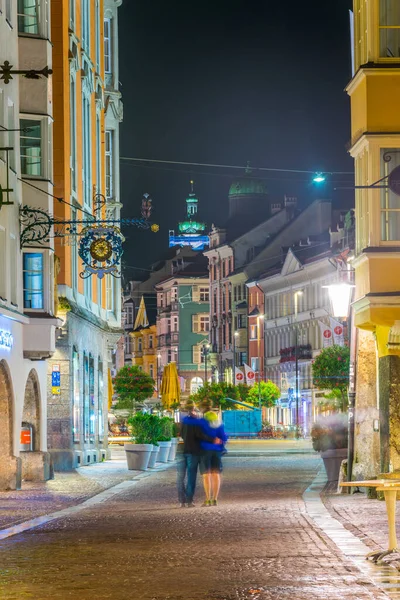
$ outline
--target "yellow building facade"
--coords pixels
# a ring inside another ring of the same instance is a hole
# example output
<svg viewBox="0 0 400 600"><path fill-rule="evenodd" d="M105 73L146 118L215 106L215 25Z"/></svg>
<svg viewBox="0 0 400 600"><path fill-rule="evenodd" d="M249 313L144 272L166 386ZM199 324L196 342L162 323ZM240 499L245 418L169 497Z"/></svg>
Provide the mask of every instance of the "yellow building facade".
<svg viewBox="0 0 400 600"><path fill-rule="evenodd" d="M121 0L61 0L51 3L51 18L53 53L53 115L54 196L62 201L54 200L54 215L63 221L89 221L101 218L118 218L120 205L116 161L113 161L112 149L118 132L109 130L107 123L111 121L108 114L119 102L117 64L117 9ZM96 276L82 277L82 262L79 256L79 233L85 225L76 224L76 233L55 241L58 308L58 314L63 320L62 332L57 342L57 350L50 363L49 380L55 370L60 372L61 383L59 393L55 397L50 387L48 398L48 432L49 448L56 469L65 470L103 460L107 457L107 439L108 373L111 368L116 343L121 334L120 301L120 281L107 274L103 279Z"/></svg>
<svg viewBox="0 0 400 600"><path fill-rule="evenodd" d="M138 311L134 325L134 330L130 334L132 341L132 365L137 366L155 380L156 386L154 397L157 397L159 385L161 378L161 373L159 373L159 363L157 345L157 329L155 319L155 315L156 311L148 311L146 308L145 298L142 296ZM152 316L154 312L154 323Z"/></svg>
<svg viewBox="0 0 400 600"><path fill-rule="evenodd" d="M354 159L356 192L356 256L354 261L356 289L354 308L355 323L358 328L358 359L356 375L355 461L353 474L367 476L400 468L400 184L400 175L394 171L400 164L400 5L397 0L354 0L354 42L353 53L354 75L347 89L351 103L351 154Z"/></svg>

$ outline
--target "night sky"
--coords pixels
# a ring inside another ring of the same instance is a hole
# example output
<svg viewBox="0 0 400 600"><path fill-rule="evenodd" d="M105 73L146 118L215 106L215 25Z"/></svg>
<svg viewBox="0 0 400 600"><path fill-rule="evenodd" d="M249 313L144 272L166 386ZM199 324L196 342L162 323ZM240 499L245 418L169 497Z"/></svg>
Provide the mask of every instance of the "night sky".
<svg viewBox="0 0 400 600"><path fill-rule="evenodd" d="M349 0L317 1L204 0L199 2L124 0L119 12L120 80L124 106L124 120L121 127L121 156L246 166L248 160L254 166L330 171L352 171L353 164L345 149L350 137L349 102L344 89L350 78ZM121 196L124 207L123 216L139 215L141 197L145 191L152 195L154 207L153 220L161 226L158 234L127 228L124 261L126 265L125 280L134 274L131 267L146 267L168 248L168 230L176 227L177 221L183 217L190 178L194 177L200 204L199 216L208 223L223 224L227 211L229 187L237 172L227 169L194 168L163 165L141 166L121 160ZM285 194L298 196L304 204L315 196L307 175L263 174L272 196L280 199ZM345 192L327 191L337 204Z"/></svg>

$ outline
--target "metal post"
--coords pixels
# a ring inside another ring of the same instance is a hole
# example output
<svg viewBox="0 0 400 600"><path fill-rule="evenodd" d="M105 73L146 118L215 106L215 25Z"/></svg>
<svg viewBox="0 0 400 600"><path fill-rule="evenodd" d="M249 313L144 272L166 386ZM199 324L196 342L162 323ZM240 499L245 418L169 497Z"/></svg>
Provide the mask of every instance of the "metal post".
<svg viewBox="0 0 400 600"><path fill-rule="evenodd" d="M208 380L207 365L207 355L208 353L206 347L204 347L205 363L205 382L206 384Z"/></svg>
<svg viewBox="0 0 400 600"><path fill-rule="evenodd" d="M258 365L258 393L259 407L261 410L261 383L260 362L260 323L261 317L260 314L257 318L257 343Z"/></svg>
<svg viewBox="0 0 400 600"><path fill-rule="evenodd" d="M161 356L159 353L157 356L157 392L159 397L160 395L160 374L161 376L160 370L160 366Z"/></svg>
<svg viewBox="0 0 400 600"><path fill-rule="evenodd" d="M233 370L234 374L233 375L235 379L236 356L236 332L234 332L233 337Z"/></svg>

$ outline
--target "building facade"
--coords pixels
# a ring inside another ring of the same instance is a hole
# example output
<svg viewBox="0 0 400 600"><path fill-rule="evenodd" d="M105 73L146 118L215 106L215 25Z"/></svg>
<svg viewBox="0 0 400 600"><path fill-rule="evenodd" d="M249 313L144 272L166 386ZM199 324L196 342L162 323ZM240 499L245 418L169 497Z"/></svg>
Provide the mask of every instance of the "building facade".
<svg viewBox="0 0 400 600"><path fill-rule="evenodd" d="M54 316L54 254L51 239L44 249L33 243L27 228L31 220L23 211L27 207L48 211L52 206L52 126L51 79L41 78L34 80L14 75L10 81L0 80L0 451L0 489L19 489L22 480L42 480L50 478L50 463L47 447L46 396L47 378L47 359L54 353L56 327L60 324ZM51 68L51 34L49 28L49 2L32 6L26 2L6 2L0 14L0 62L8 61L14 68L23 70Z"/></svg>
<svg viewBox="0 0 400 600"><path fill-rule="evenodd" d="M211 379L212 368L208 356L210 321L209 284L206 264L203 262L195 264L191 264L182 272L159 283L155 287L157 295L157 333L159 364L161 370L170 362L176 363L181 383L181 390L183 399L196 392L205 382Z"/></svg>
<svg viewBox="0 0 400 600"><path fill-rule="evenodd" d="M158 345L157 340L157 327L156 323L157 309L153 306L154 300L150 297L147 307L144 295L141 300L131 335L132 365L138 367L154 379L156 386L154 397L158 397L160 386L160 379L161 375L160 360L157 349Z"/></svg>
<svg viewBox="0 0 400 600"><path fill-rule="evenodd" d="M354 262L356 286L354 308L355 325L359 328L357 348L355 431L355 454L358 460L353 466L353 475L367 477L400 468L400 455L398 443L400 432L400 389L397 384L400 372L400 222L399 218L400 198L397 185L400 156L400 117L398 109L400 98L400 45L399 40L400 6L396 0L378 0L366 3L354 0L354 16L353 77L347 88L351 104L351 155L354 159L356 192L356 256Z"/></svg>
<svg viewBox="0 0 400 600"><path fill-rule="evenodd" d="M96 219L105 217L118 219L120 208L117 154L118 142L118 126L122 113L118 84L117 27L117 8L121 2L108 0L63 0L52 5L51 23L53 35L54 74L53 79L54 130L54 196L64 198L64 203L54 202L54 213L62 220ZM56 242L57 272L58 315L63 319L62 335L58 338L56 352L49 365L49 382L54 378L54 372L60 371L60 384L58 390L50 385L48 397L48 442L55 468L62 470L84 465L104 459L107 455L108 377L116 358L116 345L121 336L121 296L119 280L110 275L81 277L82 265L78 253L79 236L72 235Z"/></svg>

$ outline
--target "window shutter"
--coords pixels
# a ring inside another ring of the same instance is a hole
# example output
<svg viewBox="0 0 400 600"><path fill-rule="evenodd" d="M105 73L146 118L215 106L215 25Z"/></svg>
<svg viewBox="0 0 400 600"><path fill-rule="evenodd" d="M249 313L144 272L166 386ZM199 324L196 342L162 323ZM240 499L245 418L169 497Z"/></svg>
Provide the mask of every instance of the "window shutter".
<svg viewBox="0 0 400 600"><path fill-rule="evenodd" d="M193 346L193 363L196 364L200 364L201 359L200 358L200 346Z"/></svg>
<svg viewBox="0 0 400 600"><path fill-rule="evenodd" d="M192 316L192 330L193 332L198 333L199 331L199 315L197 314L193 315Z"/></svg>
<svg viewBox="0 0 400 600"><path fill-rule="evenodd" d="M192 301L195 302L199 302L200 300L199 286L195 285L192 288Z"/></svg>

